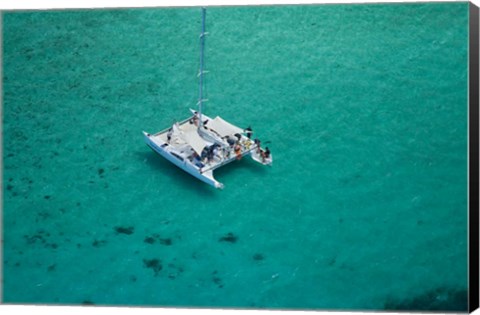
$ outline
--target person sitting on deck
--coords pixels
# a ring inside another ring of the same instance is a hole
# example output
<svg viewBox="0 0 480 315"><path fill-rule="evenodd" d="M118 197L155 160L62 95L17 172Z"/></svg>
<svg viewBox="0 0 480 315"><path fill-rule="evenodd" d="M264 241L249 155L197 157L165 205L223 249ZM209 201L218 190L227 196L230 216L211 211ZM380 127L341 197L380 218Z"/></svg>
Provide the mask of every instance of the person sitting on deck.
<svg viewBox="0 0 480 315"><path fill-rule="evenodd" d="M193 124L198 127L199 125L199 117L198 112L195 112L193 116L189 121L190 124Z"/></svg>
<svg viewBox="0 0 480 315"><path fill-rule="evenodd" d="M233 147L235 143L235 140L230 137L231 136L226 136L226 139L227 143L231 146L229 147Z"/></svg>
<svg viewBox="0 0 480 315"><path fill-rule="evenodd" d="M208 148L206 147L202 150L200 158L203 163L206 163L207 162Z"/></svg>
<svg viewBox="0 0 480 315"><path fill-rule="evenodd" d="M245 132L247 137L250 139L253 133L252 129L249 125L244 131Z"/></svg>
<svg viewBox="0 0 480 315"><path fill-rule="evenodd" d="M199 155L195 152L194 152L189 156L189 160L195 165L200 168L202 168L204 166Z"/></svg>
<svg viewBox="0 0 480 315"><path fill-rule="evenodd" d="M217 136L221 138L221 136L218 132L213 129L208 127L205 125L203 125L204 129L209 131L213 133ZM205 123L209 121L207 119L207 121Z"/></svg>
<svg viewBox="0 0 480 315"><path fill-rule="evenodd" d="M260 147L261 143L260 140L256 138L255 140L254 138L254 142L257 147L257 151L255 151L259 154L261 154L261 145Z"/></svg>
<svg viewBox="0 0 480 315"><path fill-rule="evenodd" d="M219 146L220 148L220 145L216 144L214 144L213 147L212 151L214 156L216 156L221 159L224 157L220 154Z"/></svg>
<svg viewBox="0 0 480 315"><path fill-rule="evenodd" d="M230 156L231 150L224 147L223 149L222 147L222 154L224 158L229 158Z"/></svg>
<svg viewBox="0 0 480 315"><path fill-rule="evenodd" d="M237 160L240 160L242 156L242 152L240 143L238 142L237 142L234 147L234 151L236 155Z"/></svg>
<svg viewBox="0 0 480 315"><path fill-rule="evenodd" d="M172 127L171 129L170 127L167 133L167 142L170 143L172 137L173 131Z"/></svg>
<svg viewBox="0 0 480 315"><path fill-rule="evenodd" d="M266 147L265 150L261 150L260 153L261 151L262 162L265 162L270 156L270 151L268 147Z"/></svg>
<svg viewBox="0 0 480 315"><path fill-rule="evenodd" d="M266 147L265 152L265 157L268 158L270 157L270 151L268 147Z"/></svg>
<svg viewBox="0 0 480 315"><path fill-rule="evenodd" d="M214 158L214 146L216 145L211 145L213 146L208 147L207 152L207 156L208 162L211 162Z"/></svg>

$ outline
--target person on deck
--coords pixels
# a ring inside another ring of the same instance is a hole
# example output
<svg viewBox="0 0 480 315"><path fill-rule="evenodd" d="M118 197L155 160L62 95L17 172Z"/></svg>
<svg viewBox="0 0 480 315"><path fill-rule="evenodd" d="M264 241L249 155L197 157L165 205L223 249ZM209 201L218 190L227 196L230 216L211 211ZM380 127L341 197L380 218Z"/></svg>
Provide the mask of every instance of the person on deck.
<svg viewBox="0 0 480 315"><path fill-rule="evenodd" d="M249 125L244 131L245 132L247 137L250 139L253 133L252 129Z"/></svg>
<svg viewBox="0 0 480 315"><path fill-rule="evenodd" d="M254 142L257 147L257 153L260 154L261 154L261 145L260 147L261 143L260 140L256 138L255 140L254 138Z"/></svg>
<svg viewBox="0 0 480 315"><path fill-rule="evenodd" d="M241 147L240 143L238 142L237 142L234 147L234 151L236 155L237 160L240 160L242 156Z"/></svg>

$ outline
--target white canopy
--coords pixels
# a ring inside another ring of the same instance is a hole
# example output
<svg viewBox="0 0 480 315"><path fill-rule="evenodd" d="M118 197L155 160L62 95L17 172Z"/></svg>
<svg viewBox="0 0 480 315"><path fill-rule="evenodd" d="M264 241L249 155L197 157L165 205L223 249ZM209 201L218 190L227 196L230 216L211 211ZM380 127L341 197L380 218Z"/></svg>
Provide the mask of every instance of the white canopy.
<svg viewBox="0 0 480 315"><path fill-rule="evenodd" d="M198 134L195 128L192 130L184 131L183 136L185 140L194 150L198 155L201 155L201 153L205 146L210 145L202 139Z"/></svg>
<svg viewBox="0 0 480 315"><path fill-rule="evenodd" d="M227 122L220 117L218 116L213 119L214 120L209 120L206 126L212 129L222 136L223 137L224 137L228 135L233 135L237 133L243 133L243 129L240 128Z"/></svg>

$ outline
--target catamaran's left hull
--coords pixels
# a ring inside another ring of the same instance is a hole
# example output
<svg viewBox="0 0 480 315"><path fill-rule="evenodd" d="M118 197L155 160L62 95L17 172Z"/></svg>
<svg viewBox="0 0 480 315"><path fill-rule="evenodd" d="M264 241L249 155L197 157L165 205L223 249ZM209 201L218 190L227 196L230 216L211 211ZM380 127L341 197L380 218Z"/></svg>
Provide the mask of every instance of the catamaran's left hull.
<svg viewBox="0 0 480 315"><path fill-rule="evenodd" d="M167 150L168 146L164 144L159 146L151 137L153 136L143 131L145 142L151 149L170 162L186 172L200 180L216 188L223 189L224 185L213 178L213 170L202 172L189 161L178 156L173 155L170 151Z"/></svg>

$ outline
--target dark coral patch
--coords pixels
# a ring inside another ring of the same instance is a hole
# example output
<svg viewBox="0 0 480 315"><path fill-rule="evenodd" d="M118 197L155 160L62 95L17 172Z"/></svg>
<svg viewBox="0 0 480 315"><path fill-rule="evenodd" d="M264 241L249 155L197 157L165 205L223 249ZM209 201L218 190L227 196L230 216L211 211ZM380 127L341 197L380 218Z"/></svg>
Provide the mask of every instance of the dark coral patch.
<svg viewBox="0 0 480 315"><path fill-rule="evenodd" d="M225 242L236 243L238 239L239 238L232 233L230 231L229 233L220 238L219 239L220 242Z"/></svg>
<svg viewBox="0 0 480 315"><path fill-rule="evenodd" d="M335 265L336 261L336 257L332 257L334 258L329 259L327 264L329 265L327 266L331 266Z"/></svg>
<svg viewBox="0 0 480 315"><path fill-rule="evenodd" d="M155 244L153 243L158 242L162 245L171 246L173 243L171 238L161 238L158 234L154 234L150 236L149 236L144 239L144 242L150 244Z"/></svg>
<svg viewBox="0 0 480 315"><path fill-rule="evenodd" d="M168 246L172 245L172 240L169 238L165 238L167 239L159 239L160 244Z"/></svg>
<svg viewBox="0 0 480 315"><path fill-rule="evenodd" d="M144 259L143 262L144 262L144 266L153 270L155 276L158 276L159 272L163 269L163 267L160 260L158 259Z"/></svg>
<svg viewBox="0 0 480 315"><path fill-rule="evenodd" d="M92 242L92 246L94 247L98 247L96 248L103 246L108 242L104 240L95 240Z"/></svg>
<svg viewBox="0 0 480 315"><path fill-rule="evenodd" d="M48 243L46 238L41 234L35 234L37 235L29 236L25 235L24 237L26 240L27 244L31 245L34 244L38 244L38 243L42 244L45 248L49 248L56 249L58 248L58 244L54 243ZM46 235L49 236L49 235L50 234Z"/></svg>
<svg viewBox="0 0 480 315"><path fill-rule="evenodd" d="M52 216L47 212L39 212L38 214L38 218L39 217L43 220L45 220L50 217Z"/></svg>
<svg viewBox="0 0 480 315"><path fill-rule="evenodd" d="M407 300L395 300L391 299L386 302L384 306L384 310L395 311L399 310L406 311L439 311L443 312L447 311L466 312L468 308L468 290L445 288L437 288L424 293Z"/></svg>
<svg viewBox="0 0 480 315"><path fill-rule="evenodd" d="M257 261L260 261L265 259L264 255L257 253L253 255L253 259Z"/></svg>
<svg viewBox="0 0 480 315"><path fill-rule="evenodd" d="M99 168L98 171L98 175L102 176L104 173L105 172L103 168Z"/></svg>
<svg viewBox="0 0 480 315"><path fill-rule="evenodd" d="M118 226L113 229L115 230L117 234L125 234L129 235L133 234L134 230L134 227L120 227Z"/></svg>
<svg viewBox="0 0 480 315"><path fill-rule="evenodd" d="M46 244L47 240L46 238L51 235L49 234L51 233L46 232L43 230L38 230L35 234L31 235L25 235L23 236L27 243L28 244L30 245L39 243L44 244Z"/></svg>
<svg viewBox="0 0 480 315"><path fill-rule="evenodd" d="M169 279L173 280L177 278L180 274L184 272L184 271L183 267L175 265L176 264L170 263L169 262L168 267L169 271L168 276ZM176 260L175 258L172 260Z"/></svg>
<svg viewBox="0 0 480 315"><path fill-rule="evenodd" d="M219 288L223 288L224 285L222 279L217 275L217 271L214 271L212 274L212 279L213 283L217 285Z"/></svg>
<svg viewBox="0 0 480 315"><path fill-rule="evenodd" d="M221 278L217 277L213 277L212 280L217 286L218 284L218 287L222 288L223 286Z"/></svg>
<svg viewBox="0 0 480 315"><path fill-rule="evenodd" d="M146 237L144 240L145 243L152 244L156 241L155 240L153 237Z"/></svg>

